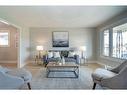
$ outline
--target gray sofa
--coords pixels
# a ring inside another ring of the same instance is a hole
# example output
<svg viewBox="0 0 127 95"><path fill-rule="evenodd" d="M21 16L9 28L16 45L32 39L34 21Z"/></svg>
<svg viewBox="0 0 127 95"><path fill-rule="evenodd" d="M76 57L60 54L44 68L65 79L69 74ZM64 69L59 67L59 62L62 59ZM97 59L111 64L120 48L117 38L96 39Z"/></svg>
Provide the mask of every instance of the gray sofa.
<svg viewBox="0 0 127 95"><path fill-rule="evenodd" d="M43 56L43 60L45 64L48 64L50 62L56 62L62 58L63 56L65 60L65 62L73 62L77 64L81 63L80 62L79 55L76 55L75 53L74 57L68 57L69 52L71 51L72 52L74 50L70 50L66 51L68 50L62 51L58 51L54 50L56 51L52 50L47 51L50 52L59 52L60 54L60 58L56 58L52 57L53 58L48 58L48 55L47 54Z"/></svg>

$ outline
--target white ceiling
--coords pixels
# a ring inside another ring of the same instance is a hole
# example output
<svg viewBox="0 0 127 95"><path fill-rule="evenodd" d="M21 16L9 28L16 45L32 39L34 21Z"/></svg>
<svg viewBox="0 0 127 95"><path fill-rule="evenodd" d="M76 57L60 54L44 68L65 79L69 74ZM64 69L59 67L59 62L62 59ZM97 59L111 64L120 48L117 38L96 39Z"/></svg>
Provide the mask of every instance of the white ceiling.
<svg viewBox="0 0 127 95"><path fill-rule="evenodd" d="M9 17L11 19L16 19L18 22L23 24L29 27L96 27L101 24L115 16L119 14L127 9L127 7L121 6L19 6L21 7L17 6L10 7L8 6L1 6L0 9L0 13L5 15Z"/></svg>

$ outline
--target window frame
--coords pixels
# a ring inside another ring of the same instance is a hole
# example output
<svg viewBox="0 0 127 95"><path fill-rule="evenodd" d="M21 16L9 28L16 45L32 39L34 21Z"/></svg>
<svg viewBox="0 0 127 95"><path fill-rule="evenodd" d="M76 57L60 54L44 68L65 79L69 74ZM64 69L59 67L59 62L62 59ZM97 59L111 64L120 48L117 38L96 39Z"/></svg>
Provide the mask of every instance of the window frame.
<svg viewBox="0 0 127 95"><path fill-rule="evenodd" d="M110 54L106 55L104 54L104 33L105 31L108 31L109 33L110 34L110 32L109 29L104 29L102 35L103 35L103 40L102 40L102 54L103 56L108 57ZM110 49L110 46L109 49ZM110 36L110 35L109 35Z"/></svg>
<svg viewBox="0 0 127 95"><path fill-rule="evenodd" d="M123 60L127 60L127 59L125 59L114 57L112 56L113 50L113 28L114 28L121 25L126 24L127 22L123 22L125 23L121 23L114 26L112 26L108 28L102 30L100 34L101 34L100 37L101 41L100 39L100 49L101 47L100 52L100 57L106 59L113 61L114 60L118 61ZM109 56L107 56L103 54L104 46L103 47L104 43L104 32L105 30L109 30Z"/></svg>
<svg viewBox="0 0 127 95"><path fill-rule="evenodd" d="M2 29L1 28L0 33L5 33L3 32L8 33L8 45L0 45L0 47L10 47L10 31L8 30Z"/></svg>

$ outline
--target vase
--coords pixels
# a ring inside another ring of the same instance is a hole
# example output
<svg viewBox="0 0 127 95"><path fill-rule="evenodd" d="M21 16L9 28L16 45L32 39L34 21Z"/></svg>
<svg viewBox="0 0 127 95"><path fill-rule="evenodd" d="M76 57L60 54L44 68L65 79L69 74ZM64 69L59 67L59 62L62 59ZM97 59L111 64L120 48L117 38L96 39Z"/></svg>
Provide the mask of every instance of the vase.
<svg viewBox="0 0 127 95"><path fill-rule="evenodd" d="M62 57L62 64L65 64L65 59L66 58Z"/></svg>

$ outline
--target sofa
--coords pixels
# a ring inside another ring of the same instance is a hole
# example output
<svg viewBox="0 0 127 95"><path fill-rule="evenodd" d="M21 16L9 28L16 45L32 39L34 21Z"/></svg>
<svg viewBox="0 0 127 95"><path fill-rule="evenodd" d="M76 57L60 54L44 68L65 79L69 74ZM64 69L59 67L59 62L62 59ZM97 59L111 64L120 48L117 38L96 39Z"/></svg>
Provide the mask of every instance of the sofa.
<svg viewBox="0 0 127 95"><path fill-rule="evenodd" d="M51 50L47 51L47 52L43 57L43 61L46 65L50 62L59 62L57 61L61 60L62 57L64 57L66 63L67 62L75 62L73 63L79 64L80 62L79 55L75 54L73 50L60 50L62 51L54 50ZM49 53L51 53L52 51L53 54L54 55L49 57L48 54ZM55 54L58 56L54 56L55 51L56 52L60 54L58 55L59 54ZM74 54L69 54L72 53Z"/></svg>

